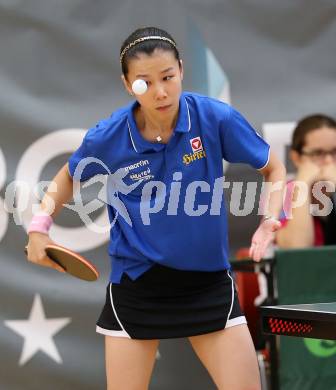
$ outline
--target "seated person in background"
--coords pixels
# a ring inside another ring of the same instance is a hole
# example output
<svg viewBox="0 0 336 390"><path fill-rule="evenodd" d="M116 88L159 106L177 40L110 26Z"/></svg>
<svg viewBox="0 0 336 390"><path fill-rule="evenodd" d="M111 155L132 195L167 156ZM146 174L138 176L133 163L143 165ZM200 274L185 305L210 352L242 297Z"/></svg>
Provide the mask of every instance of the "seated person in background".
<svg viewBox="0 0 336 390"><path fill-rule="evenodd" d="M297 170L294 180L287 184L287 191L282 222L282 228L276 232L276 245L281 248L300 248L323 245L336 245L335 187L336 181L336 120L325 115L318 114L306 117L299 121L293 133L291 146L290 157ZM325 202L320 201L326 198L331 206L325 216L312 214L312 205L321 209ZM308 189L307 196L302 196L303 192L299 201L298 196L302 186ZM329 181L327 188L315 187L319 181ZM295 186L295 182L302 182ZM289 207L293 203L293 208Z"/></svg>

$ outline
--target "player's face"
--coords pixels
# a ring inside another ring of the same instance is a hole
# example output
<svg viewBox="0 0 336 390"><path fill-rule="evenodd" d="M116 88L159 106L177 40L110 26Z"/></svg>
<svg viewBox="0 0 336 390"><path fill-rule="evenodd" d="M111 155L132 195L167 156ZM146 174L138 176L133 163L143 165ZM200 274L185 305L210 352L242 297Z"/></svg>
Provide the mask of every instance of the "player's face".
<svg viewBox="0 0 336 390"><path fill-rule="evenodd" d="M305 138L305 144L302 151L301 157L302 161L308 159L320 166L332 163L336 164L336 130L326 127L324 127L313 131L307 134Z"/></svg>
<svg viewBox="0 0 336 390"><path fill-rule="evenodd" d="M129 93L133 93L131 86L136 79L143 79L147 84L147 91L142 95L135 95L143 110L147 111L156 116L163 117L174 115L178 109L180 95L182 91L182 83L183 75L182 62L179 64L171 51L168 51L156 49L150 56L144 53L138 53L138 58L130 60L128 66L129 72L127 76L127 80L123 77L124 84Z"/></svg>

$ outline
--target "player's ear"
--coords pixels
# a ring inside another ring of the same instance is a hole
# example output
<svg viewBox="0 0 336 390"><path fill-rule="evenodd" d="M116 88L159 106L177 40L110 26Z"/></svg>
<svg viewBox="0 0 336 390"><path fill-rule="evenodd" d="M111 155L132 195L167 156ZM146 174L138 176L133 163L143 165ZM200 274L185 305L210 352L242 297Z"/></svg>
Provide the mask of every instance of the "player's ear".
<svg viewBox="0 0 336 390"><path fill-rule="evenodd" d="M179 65L181 80L183 80L184 73L183 62L180 58L179 63Z"/></svg>
<svg viewBox="0 0 336 390"><path fill-rule="evenodd" d="M124 75L123 73L121 76L121 79L127 92L131 95L133 95L133 92L131 88L130 84Z"/></svg>

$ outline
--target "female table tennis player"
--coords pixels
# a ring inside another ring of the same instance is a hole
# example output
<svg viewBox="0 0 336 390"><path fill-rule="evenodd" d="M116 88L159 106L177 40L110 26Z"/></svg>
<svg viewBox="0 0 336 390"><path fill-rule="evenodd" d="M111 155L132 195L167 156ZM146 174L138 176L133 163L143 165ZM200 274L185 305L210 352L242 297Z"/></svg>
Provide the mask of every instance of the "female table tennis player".
<svg viewBox="0 0 336 390"><path fill-rule="evenodd" d="M71 197L73 180L86 180L98 174L106 174L106 167L111 172L121 172L123 184L129 188L135 184L133 191L119 191L118 198L126 208L129 221L108 204L109 218L117 221L112 227L109 248L112 270L106 293L106 302L97 324L97 332L105 335L107 383L109 389L146 389L149 383L160 338L188 337L192 346L219 389L260 389L260 384L256 356L244 315L241 311L231 274L229 270L226 215L222 199L223 187L223 158L230 162L247 163L258 170L268 182L283 182L285 178L284 168L269 150L269 146L234 108L217 100L196 94L182 91L183 67L175 41L167 32L157 28L141 28L132 33L121 46L120 57L123 82L126 90L136 98L132 103L116 111L88 131L81 145L54 179L59 192L46 194L56 202L55 210L49 217L45 198L41 204L42 213L33 217L34 224L29 230L29 260L44 265L56 267L43 251L48 239L48 230L61 205ZM279 225L277 217L281 208L282 190L271 193L268 214L262 220L252 239L250 253L254 260L260 260ZM94 157L103 163L88 164L79 177L77 168L86 157Z"/></svg>

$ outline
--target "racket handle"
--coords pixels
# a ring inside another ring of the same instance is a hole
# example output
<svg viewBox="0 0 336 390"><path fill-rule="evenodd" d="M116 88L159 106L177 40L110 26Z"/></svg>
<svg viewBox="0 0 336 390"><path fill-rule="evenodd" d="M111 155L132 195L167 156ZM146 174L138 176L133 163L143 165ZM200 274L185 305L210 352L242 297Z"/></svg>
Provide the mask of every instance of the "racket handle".
<svg viewBox="0 0 336 390"><path fill-rule="evenodd" d="M56 259L50 256L50 257L52 260L53 261L59 265L64 271L65 272L66 272L66 268ZM28 248L29 247L25 246L24 251L25 255L28 255Z"/></svg>

